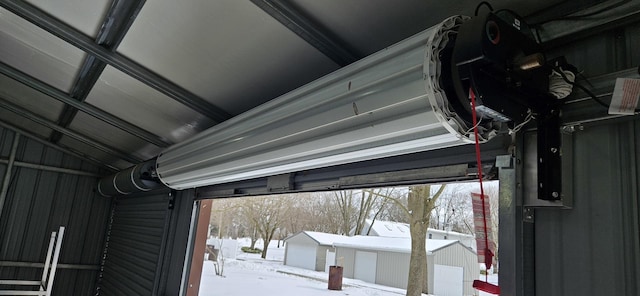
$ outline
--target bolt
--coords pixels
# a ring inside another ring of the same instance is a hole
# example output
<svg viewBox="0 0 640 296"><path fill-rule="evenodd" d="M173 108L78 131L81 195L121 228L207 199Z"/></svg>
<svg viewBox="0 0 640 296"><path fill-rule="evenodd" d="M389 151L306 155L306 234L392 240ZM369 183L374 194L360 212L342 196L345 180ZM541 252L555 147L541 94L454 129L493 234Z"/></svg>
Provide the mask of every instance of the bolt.
<svg viewBox="0 0 640 296"><path fill-rule="evenodd" d="M575 126L565 126L561 128L563 129L562 130L567 133L571 133L575 132Z"/></svg>
<svg viewBox="0 0 640 296"><path fill-rule="evenodd" d="M559 193L557 192L552 192L552 196L555 198L558 198L559 197Z"/></svg>
<svg viewBox="0 0 640 296"><path fill-rule="evenodd" d="M550 149L553 154L554 152L554 154L558 152L558 149L554 147Z"/></svg>
<svg viewBox="0 0 640 296"><path fill-rule="evenodd" d="M542 188L543 188L543 183L539 183L539 187Z"/></svg>

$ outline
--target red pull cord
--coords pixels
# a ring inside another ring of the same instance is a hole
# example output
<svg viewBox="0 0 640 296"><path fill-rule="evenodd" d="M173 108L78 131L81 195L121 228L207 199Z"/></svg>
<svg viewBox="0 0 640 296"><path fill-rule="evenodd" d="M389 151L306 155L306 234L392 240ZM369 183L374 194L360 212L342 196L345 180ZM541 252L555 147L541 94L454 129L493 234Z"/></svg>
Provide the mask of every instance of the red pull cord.
<svg viewBox="0 0 640 296"><path fill-rule="evenodd" d="M471 86L469 90L469 95L471 100L472 108L472 118L474 129L475 146L476 154L476 158L478 170L478 175L480 187L480 191L482 204L483 220L484 226L485 248L485 267L487 271L485 274L485 280L488 281L488 269L490 268L492 263L493 255L489 247L487 224L486 212L485 203L485 197L483 189L482 179L483 179L482 173L481 154L479 141L476 109L475 98L476 100L475 94Z"/></svg>

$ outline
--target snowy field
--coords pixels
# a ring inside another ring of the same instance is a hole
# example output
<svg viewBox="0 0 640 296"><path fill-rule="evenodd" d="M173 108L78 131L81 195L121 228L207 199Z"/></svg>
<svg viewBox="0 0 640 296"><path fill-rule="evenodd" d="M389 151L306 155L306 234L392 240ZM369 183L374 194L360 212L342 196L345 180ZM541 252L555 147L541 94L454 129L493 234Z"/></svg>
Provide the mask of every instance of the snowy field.
<svg viewBox="0 0 640 296"><path fill-rule="evenodd" d="M341 295L360 296L392 296L405 295L405 290L368 283L358 280L343 278L343 289L339 291L328 290L328 274L324 272L318 272L286 266L282 264L284 257L284 247L277 248L277 242L273 241L269 246L266 260L260 258L260 254L250 254L239 251L236 259L225 259L224 277L216 276L213 261L205 261L203 269L199 294L201 296L269 295L286 296L322 296L326 295L337 296ZM240 240L238 246L249 246L248 241ZM491 276L490 281L497 281L497 277ZM262 248L259 242L255 247ZM490 295L481 292L480 296Z"/></svg>

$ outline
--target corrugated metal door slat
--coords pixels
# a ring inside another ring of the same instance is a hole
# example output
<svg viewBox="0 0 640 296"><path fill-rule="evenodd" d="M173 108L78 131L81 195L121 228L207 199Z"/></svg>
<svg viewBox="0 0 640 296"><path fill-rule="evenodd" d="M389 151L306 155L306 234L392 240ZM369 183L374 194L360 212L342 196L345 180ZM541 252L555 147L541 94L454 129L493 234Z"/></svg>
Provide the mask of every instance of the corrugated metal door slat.
<svg viewBox="0 0 640 296"><path fill-rule="evenodd" d="M155 280L162 247L163 238L167 230L167 220L169 216L169 194L164 192L131 197L117 198L109 229L109 239L106 249L106 254L103 266L103 271L99 284L99 295L153 295L155 286Z"/></svg>

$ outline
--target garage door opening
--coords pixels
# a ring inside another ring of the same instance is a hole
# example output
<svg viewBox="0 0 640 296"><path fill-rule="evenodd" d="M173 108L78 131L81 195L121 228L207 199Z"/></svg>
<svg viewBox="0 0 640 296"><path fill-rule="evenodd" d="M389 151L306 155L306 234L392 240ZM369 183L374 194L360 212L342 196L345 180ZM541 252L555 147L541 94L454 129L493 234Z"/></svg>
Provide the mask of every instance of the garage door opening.
<svg viewBox="0 0 640 296"><path fill-rule="evenodd" d="M411 194L422 193L428 206L428 228L425 234L427 264L425 281L431 294L442 295L485 295L471 288L473 280L484 277L484 273L489 273L489 281L497 284L498 258L488 272L478 262L472 195L480 190L476 183L450 183L443 185L424 185L342 190L216 199L201 201L210 203L211 212L206 227L199 228L197 233L206 232L205 239L198 242L204 249L198 295L250 295L259 293L270 295L327 295L328 266L334 265L343 266L344 287L356 295L374 292L378 295L393 295L404 294L407 287L411 257L411 213L415 213L409 200ZM495 254L498 247L498 181L485 183L485 190L492 212L487 221L492 229L490 240L495 242Z"/></svg>

